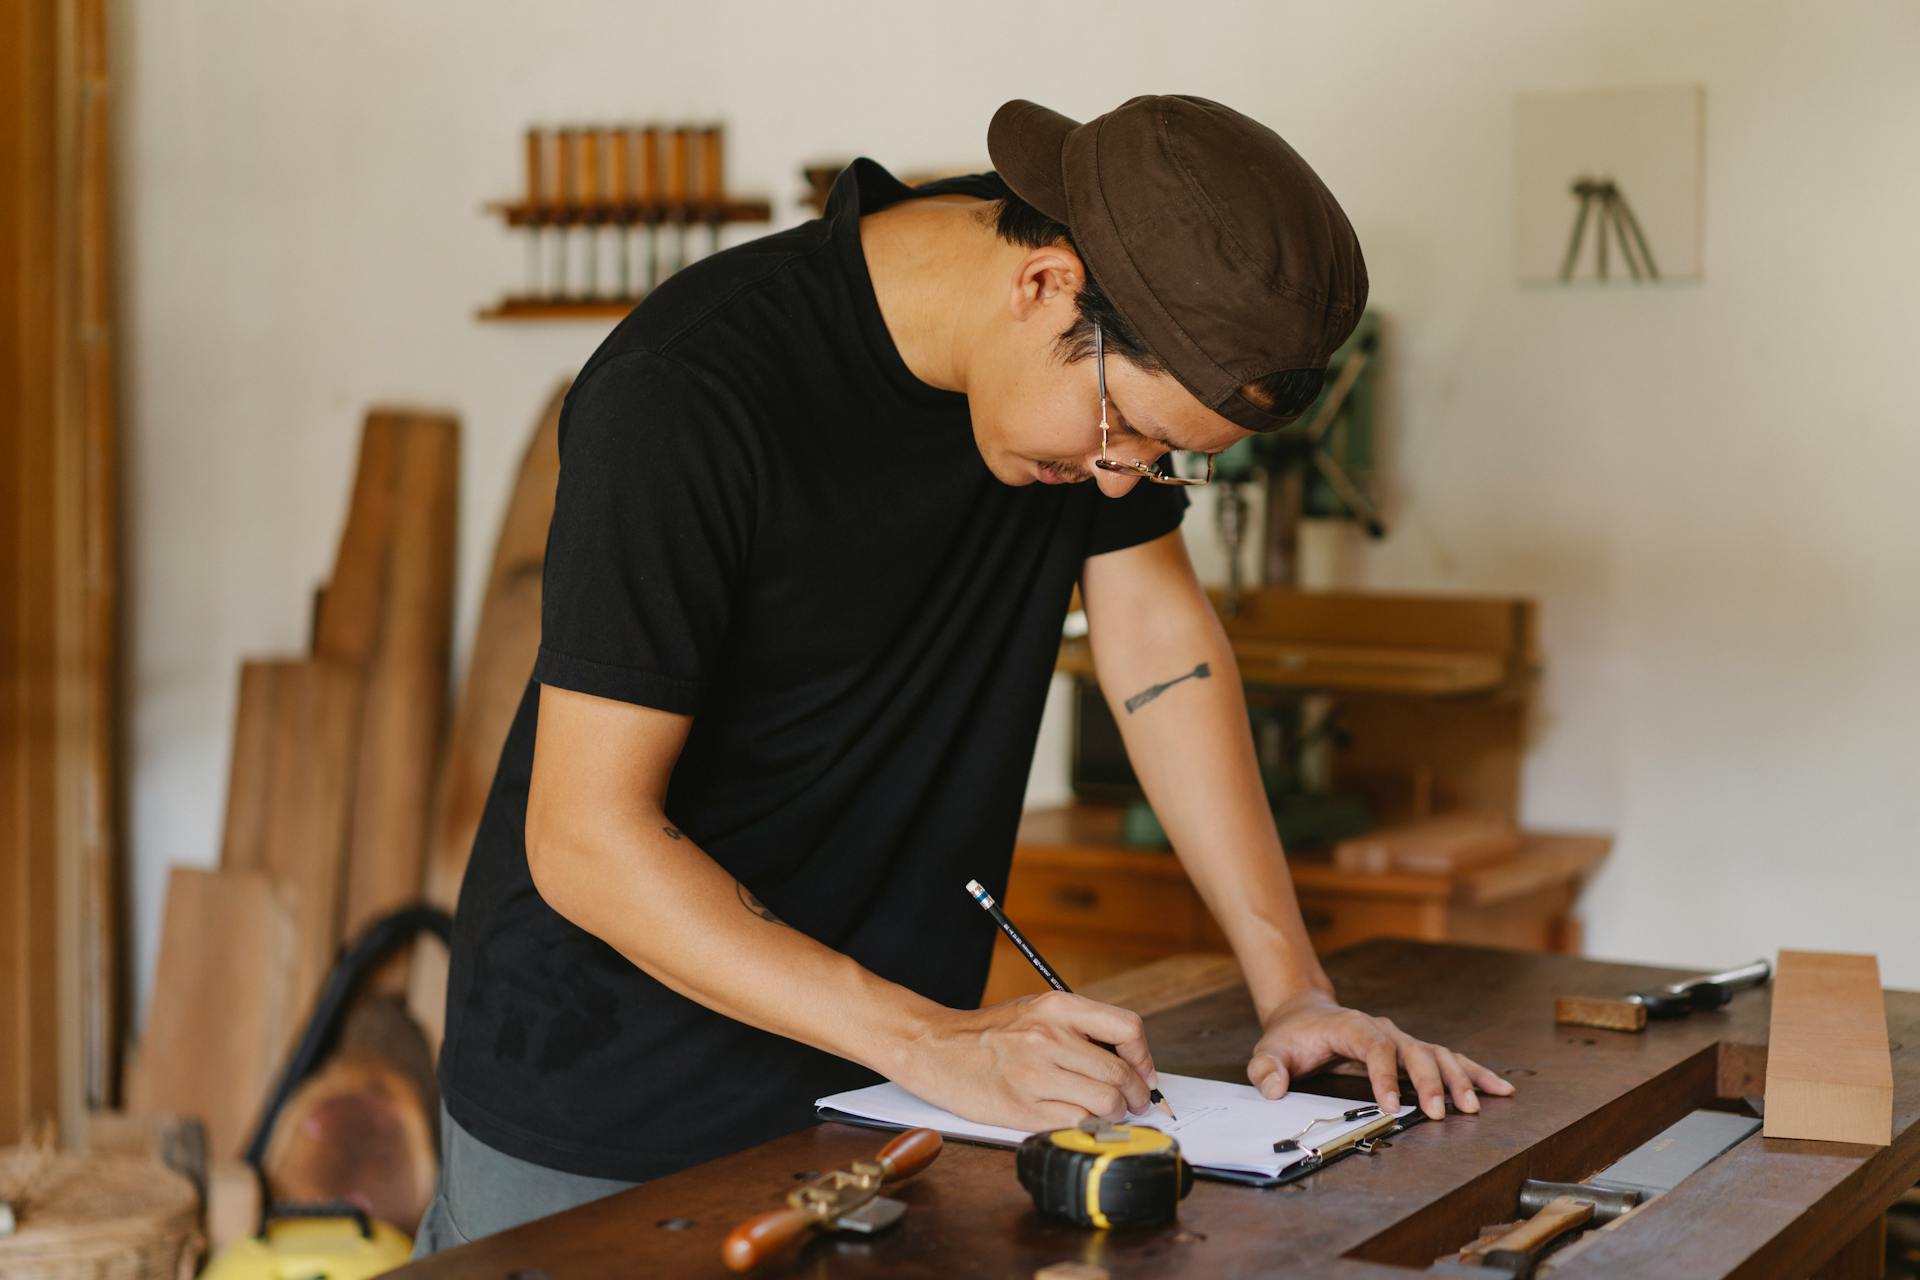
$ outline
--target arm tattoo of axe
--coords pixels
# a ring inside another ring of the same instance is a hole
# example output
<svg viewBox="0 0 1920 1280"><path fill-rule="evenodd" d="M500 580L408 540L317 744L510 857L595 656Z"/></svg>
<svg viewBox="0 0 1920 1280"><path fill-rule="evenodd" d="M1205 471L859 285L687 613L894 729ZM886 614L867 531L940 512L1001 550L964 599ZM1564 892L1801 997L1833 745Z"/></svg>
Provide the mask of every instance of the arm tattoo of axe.
<svg viewBox="0 0 1920 1280"><path fill-rule="evenodd" d="M1168 681L1153 685L1126 699L1124 706L1129 715L1133 713L1173 686L1190 679L1205 679L1211 677L1209 663L1201 662L1191 671Z"/></svg>

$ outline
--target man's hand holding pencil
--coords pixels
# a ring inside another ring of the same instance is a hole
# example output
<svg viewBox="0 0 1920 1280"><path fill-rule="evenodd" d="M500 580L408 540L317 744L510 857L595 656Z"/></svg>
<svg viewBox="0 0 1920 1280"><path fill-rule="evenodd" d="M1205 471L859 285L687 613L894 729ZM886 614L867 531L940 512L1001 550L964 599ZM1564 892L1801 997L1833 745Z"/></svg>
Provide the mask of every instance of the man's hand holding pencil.
<svg viewBox="0 0 1920 1280"><path fill-rule="evenodd" d="M1139 1015L1068 992L1048 991L973 1010L952 1010L922 1031L897 1083L924 1100L970 1120L1030 1131L1071 1127L1089 1116L1115 1120L1152 1110L1149 1092L1158 1082Z"/></svg>

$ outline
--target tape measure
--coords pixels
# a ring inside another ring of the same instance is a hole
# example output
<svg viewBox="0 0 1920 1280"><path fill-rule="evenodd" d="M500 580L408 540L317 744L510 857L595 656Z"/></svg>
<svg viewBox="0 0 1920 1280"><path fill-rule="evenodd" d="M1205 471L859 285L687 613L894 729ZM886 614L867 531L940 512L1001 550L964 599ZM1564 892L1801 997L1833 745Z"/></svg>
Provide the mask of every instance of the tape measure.
<svg viewBox="0 0 1920 1280"><path fill-rule="evenodd" d="M1092 1118L1076 1127L1032 1135L1017 1149L1017 1176L1043 1214L1098 1228L1159 1225L1175 1220L1179 1203L1191 1190L1194 1178L1173 1137L1151 1126L1114 1125Z"/></svg>

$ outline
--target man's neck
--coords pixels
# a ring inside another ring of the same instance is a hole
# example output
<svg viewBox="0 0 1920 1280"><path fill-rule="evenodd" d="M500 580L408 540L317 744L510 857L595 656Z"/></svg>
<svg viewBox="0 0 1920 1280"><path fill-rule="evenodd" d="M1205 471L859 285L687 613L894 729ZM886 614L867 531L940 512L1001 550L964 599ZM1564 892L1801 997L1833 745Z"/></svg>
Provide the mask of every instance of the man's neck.
<svg viewBox="0 0 1920 1280"><path fill-rule="evenodd" d="M1008 247L978 215L988 202L969 198L935 197L904 201L860 219L861 243L883 319L904 362L917 379L942 390L966 392L971 351L983 317L983 283L993 280L993 266Z"/></svg>

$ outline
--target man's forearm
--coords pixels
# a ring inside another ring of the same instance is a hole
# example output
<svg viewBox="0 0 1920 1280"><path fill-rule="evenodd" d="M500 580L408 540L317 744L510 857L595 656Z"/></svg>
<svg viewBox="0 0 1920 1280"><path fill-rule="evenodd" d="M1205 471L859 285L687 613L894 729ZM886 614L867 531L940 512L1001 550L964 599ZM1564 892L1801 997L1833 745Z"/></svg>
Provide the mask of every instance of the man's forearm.
<svg viewBox="0 0 1920 1280"><path fill-rule="evenodd" d="M551 906L576 925L606 942L662 984L724 1016L855 1061L892 1078L899 1074L899 1061L941 1006L874 973L787 924L669 822L622 815L587 828L529 836L529 861L536 887Z"/></svg>
<svg viewBox="0 0 1920 1280"><path fill-rule="evenodd" d="M1244 692L1231 649L1215 615L1202 596L1197 606L1164 600L1152 628L1117 629L1103 640L1097 621L1091 633L1102 689L1119 725L1132 765L1187 872L1233 946L1260 1015L1309 988L1332 990L1308 940L1254 754Z"/></svg>

